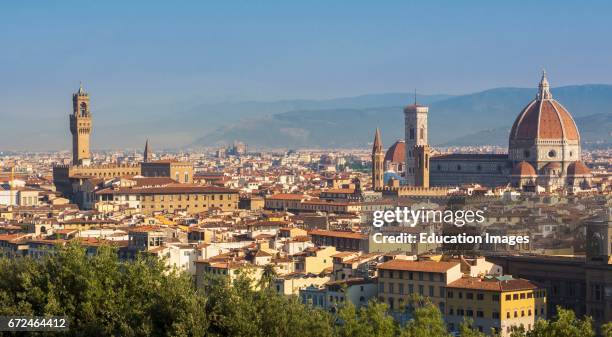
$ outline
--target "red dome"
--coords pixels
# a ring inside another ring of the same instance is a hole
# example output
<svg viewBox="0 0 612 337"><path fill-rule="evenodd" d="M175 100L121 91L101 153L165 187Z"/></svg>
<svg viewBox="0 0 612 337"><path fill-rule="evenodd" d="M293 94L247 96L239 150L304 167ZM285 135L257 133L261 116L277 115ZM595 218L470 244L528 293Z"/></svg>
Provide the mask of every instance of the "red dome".
<svg viewBox="0 0 612 337"><path fill-rule="evenodd" d="M512 171L512 175L519 176L537 176L536 172L533 166L527 162L526 161L522 161L516 165L513 169Z"/></svg>
<svg viewBox="0 0 612 337"><path fill-rule="evenodd" d="M405 161L405 157L406 153L405 142L404 140L397 140L387 151L385 157L385 161L388 161L400 163L404 163Z"/></svg>
<svg viewBox="0 0 612 337"><path fill-rule="evenodd" d="M576 125L568 111L560 104L551 98L550 100L534 100L520 113L513 125L510 135L511 139L552 139L579 140L579 134Z"/></svg>
<svg viewBox="0 0 612 337"><path fill-rule="evenodd" d="M544 73L543 75L537 97L526 106L521 112L516 119L511 130L510 136L510 140L532 140L539 139L579 141L580 138L578 130L574 121L570 114L562 105L552 98L548 82Z"/></svg>
<svg viewBox="0 0 612 337"><path fill-rule="evenodd" d="M570 175L590 175L591 173L590 169L582 162L580 161L575 161L568 166L567 170L567 174Z"/></svg>

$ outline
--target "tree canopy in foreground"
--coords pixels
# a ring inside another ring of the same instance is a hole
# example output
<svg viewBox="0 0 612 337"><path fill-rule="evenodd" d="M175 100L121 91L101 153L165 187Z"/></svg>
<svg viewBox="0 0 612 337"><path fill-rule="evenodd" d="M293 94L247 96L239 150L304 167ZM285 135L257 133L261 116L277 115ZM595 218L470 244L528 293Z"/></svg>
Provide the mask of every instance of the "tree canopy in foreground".
<svg viewBox="0 0 612 337"><path fill-rule="evenodd" d="M132 262L121 262L112 247L100 247L96 255L88 256L83 248L76 245L68 245L45 257L35 260L30 258L0 259L0 316L69 316L71 330L63 332L40 332L36 335L97 336L208 336L300 337L304 336L341 337L450 337L438 308L425 300L413 301L413 318L401 327L389 314L385 304L374 301L359 309L348 303L334 314L303 304L295 297L288 297L277 294L267 285L259 292L247 277L239 277L231 284L224 278L211 278L204 289L196 289L191 276L169 269L159 258L142 255ZM591 318L579 319L570 311L559 308L557 317L549 321L538 321L532 331L513 331L513 337L595 337ZM461 336L485 336L471 327L470 322L465 322L460 328ZM612 324L606 324L601 331L602 336L612 337ZM271 271L262 282L269 285L274 275ZM19 334L6 332L2 335Z"/></svg>

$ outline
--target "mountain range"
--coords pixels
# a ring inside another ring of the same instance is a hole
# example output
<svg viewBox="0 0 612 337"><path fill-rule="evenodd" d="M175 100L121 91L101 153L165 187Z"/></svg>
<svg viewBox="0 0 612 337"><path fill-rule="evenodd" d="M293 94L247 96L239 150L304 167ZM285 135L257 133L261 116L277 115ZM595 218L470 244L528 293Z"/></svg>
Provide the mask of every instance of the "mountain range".
<svg viewBox="0 0 612 337"><path fill-rule="evenodd" d="M359 107L345 107L317 109L301 109L252 118L229 124L207 133L195 141L194 145L204 145L228 143L233 140L240 140L257 147L284 148L302 148L306 147L325 148L363 147L372 142L375 127L381 128L384 143L389 144L403 137L404 131L402 106L393 100L408 101L410 94L389 94L373 99L374 95L369 95L369 102L378 102L381 106ZM418 103L429 105L430 144L446 146L459 145L506 145L508 132L514 120L522 109L535 95L535 89L515 88L498 88L471 94L458 96L431 96ZM612 85L581 85L555 88L552 92L555 98L571 112L580 130L584 145L608 146L612 144ZM343 103L350 106L351 100L344 98Z"/></svg>
<svg viewBox="0 0 612 337"><path fill-rule="evenodd" d="M414 102L414 93L399 93L374 94L321 100L237 101L206 103L195 101L162 104L143 104L136 102L110 104L97 108L95 96L92 101L94 114L93 149L130 148L140 149L148 138L155 149L176 149L229 144L236 140L243 141L252 148L348 148L365 147L371 144L375 128L380 127L385 146L404 136L403 106ZM536 94L535 88L497 88L464 95L417 95L417 103L429 105L429 142L434 145L506 145L509 128L520 111ZM68 111L58 111L64 108L50 107L53 113L10 114L0 110L0 150L25 149L43 150L52 149L69 149ZM612 85L574 85L552 89L553 96L571 112L578 125L585 145L612 146ZM24 138L24 130L33 137Z"/></svg>

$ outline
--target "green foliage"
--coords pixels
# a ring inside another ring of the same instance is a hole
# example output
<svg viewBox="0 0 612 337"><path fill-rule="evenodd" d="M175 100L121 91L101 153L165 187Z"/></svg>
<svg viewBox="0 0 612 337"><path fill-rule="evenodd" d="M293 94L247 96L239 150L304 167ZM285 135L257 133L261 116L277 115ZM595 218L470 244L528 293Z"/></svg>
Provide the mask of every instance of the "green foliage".
<svg viewBox="0 0 612 337"><path fill-rule="evenodd" d="M435 305L428 301L425 301L421 298L415 298L412 300L413 312L413 319L408 322L401 330L400 337L450 337L440 310Z"/></svg>
<svg viewBox="0 0 612 337"><path fill-rule="evenodd" d="M153 257L140 257L132 263L120 263L114 250L109 247L101 247L96 255L88 257L83 249L76 245L70 245L39 261L26 258L12 260L0 259L0 315L53 316L69 316L71 327L69 335L79 336L203 336L208 326L204 309L206 299L196 292L189 277L167 270L161 261Z"/></svg>
<svg viewBox="0 0 612 337"><path fill-rule="evenodd" d="M348 302L339 310L338 317L339 320L336 329L336 334L340 337L367 337L371 336L382 337L391 337L396 335L396 325L392 317L387 314L387 306L383 303L375 301L371 301L368 305L357 310L353 304Z"/></svg>
<svg viewBox="0 0 612 337"><path fill-rule="evenodd" d="M460 324L459 331L460 336L465 337L485 337L486 335L478 330L472 327L473 323L474 322L470 319L466 319Z"/></svg>
<svg viewBox="0 0 612 337"><path fill-rule="evenodd" d="M601 336L604 337L612 337L612 322L608 322L608 323L602 325L600 331L601 329Z"/></svg>
<svg viewBox="0 0 612 337"><path fill-rule="evenodd" d="M0 259L0 316L70 316L71 330L63 333L38 333L38 335L97 336L190 336L319 337L450 337L441 314L437 307L424 298L411 298L412 319L403 326L396 324L385 305L374 300L359 309L347 301L335 315L299 302L296 297L288 297L275 293L270 285L275 276L274 269L268 268L263 272L264 277L257 284L247 272L238 274L233 282L227 277L216 277L206 280L204 290L196 290L192 277L167 268L162 260L149 256L140 256L135 261L125 262L119 260L116 251L109 247L100 247L96 255L88 256L82 247L69 245L44 258L36 260L30 258ZM512 332L512 337L595 337L591 318L578 319L572 311L558 308L558 315L552 320L538 320L531 332L518 328ZM483 333L473 329L471 321L465 321L459 327L461 337L484 337ZM601 326L601 336L612 337L612 322Z"/></svg>
<svg viewBox="0 0 612 337"><path fill-rule="evenodd" d="M525 334L524 335L528 337L595 337L595 332L592 326L593 321L591 317L586 317L582 319L577 318L572 310L568 310L557 306L557 314L554 320L538 320L535 324L533 329Z"/></svg>
<svg viewBox="0 0 612 337"><path fill-rule="evenodd" d="M275 292L268 288L263 291L258 291L253 288L252 280L241 273L230 286L228 279L218 277L209 279L205 290L208 300L206 304L206 309L210 318L209 334L215 336L252 336L271 337L292 336L296 337L307 336L333 336L333 326L331 317L328 313L302 304L294 297L288 298Z"/></svg>

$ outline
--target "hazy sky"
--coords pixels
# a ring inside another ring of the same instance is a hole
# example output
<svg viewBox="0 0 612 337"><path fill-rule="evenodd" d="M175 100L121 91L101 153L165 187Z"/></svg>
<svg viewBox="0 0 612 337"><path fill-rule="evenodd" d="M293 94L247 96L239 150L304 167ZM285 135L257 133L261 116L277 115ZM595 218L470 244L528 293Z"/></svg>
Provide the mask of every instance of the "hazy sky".
<svg viewBox="0 0 612 337"><path fill-rule="evenodd" d="M88 85L122 98L147 95L172 99L192 96L219 97L244 97L260 99L333 97L365 93L409 90L417 85L423 92L462 93L499 86L533 86L541 67L547 68L555 85L612 82L612 4L608 1L442 1L173 1L81 1L4 2L0 7L0 87L3 99L26 94L55 94L71 90L82 80Z"/></svg>
<svg viewBox="0 0 612 337"><path fill-rule="evenodd" d="M87 1L76 1L14 1L0 3L0 116L4 119L67 114L70 108L70 95L82 80L93 95L94 110L101 111L150 104L213 100L324 98L386 92L411 91L416 87L422 93L465 93L501 86L536 87L541 68L547 68L552 86L588 83L612 83L612 1L354 1Z"/></svg>

